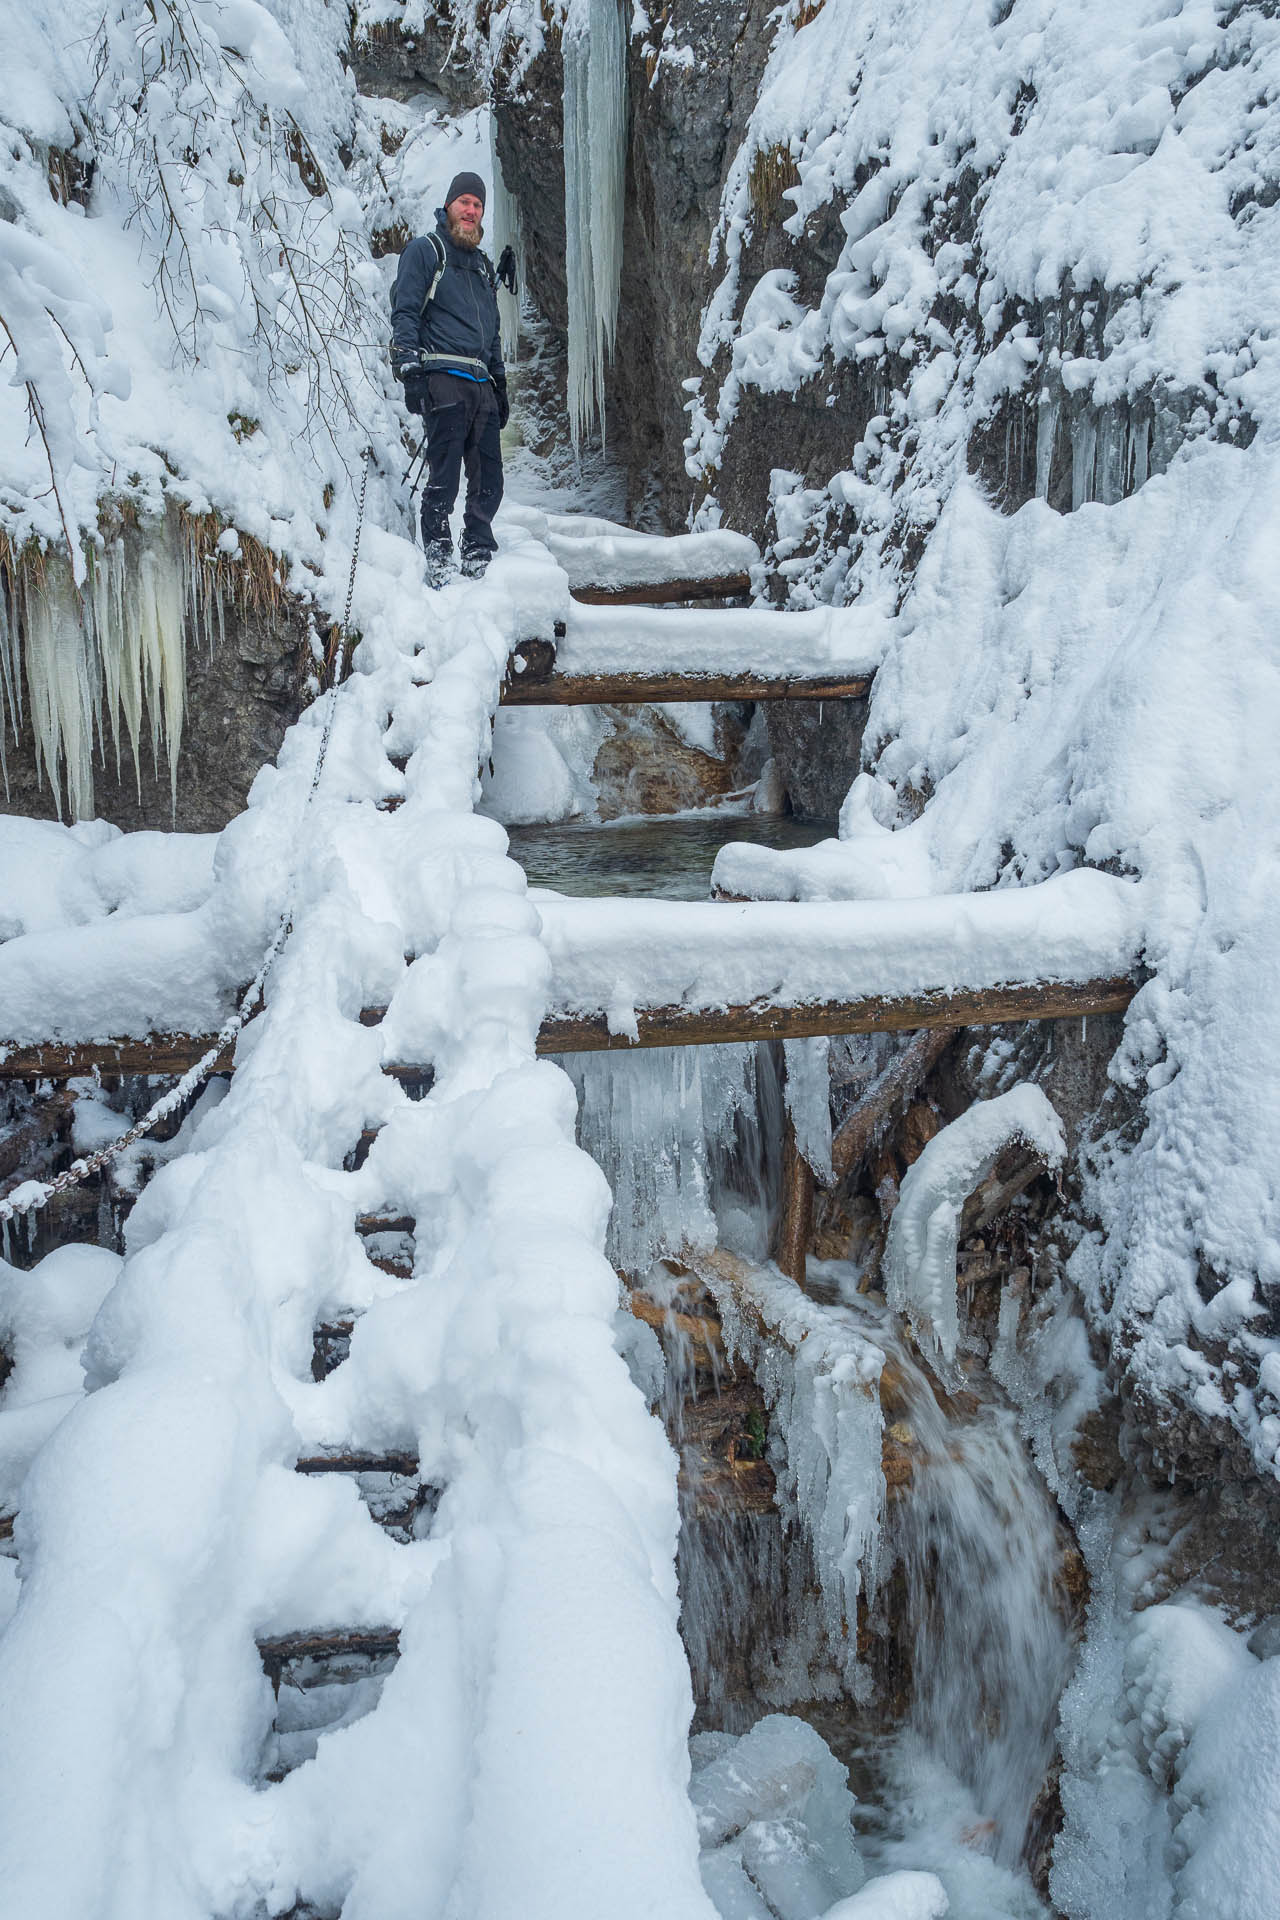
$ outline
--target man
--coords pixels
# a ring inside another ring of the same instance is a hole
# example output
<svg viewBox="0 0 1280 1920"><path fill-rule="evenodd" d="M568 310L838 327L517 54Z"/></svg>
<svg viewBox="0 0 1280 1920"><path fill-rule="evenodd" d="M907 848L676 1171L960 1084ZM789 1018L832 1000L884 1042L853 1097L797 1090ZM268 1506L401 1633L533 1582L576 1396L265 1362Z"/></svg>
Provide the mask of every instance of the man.
<svg viewBox="0 0 1280 1920"><path fill-rule="evenodd" d="M449 521L464 466L467 486L462 546L462 572L470 578L483 574L497 545L491 527L503 490L500 432L509 414L505 368L502 360L494 270L480 247L486 194L479 175L464 170L452 180L432 234L412 239L401 257L393 294L392 363L404 387L407 407L425 418L428 477L422 498L421 521L429 585L442 586L454 569Z"/></svg>

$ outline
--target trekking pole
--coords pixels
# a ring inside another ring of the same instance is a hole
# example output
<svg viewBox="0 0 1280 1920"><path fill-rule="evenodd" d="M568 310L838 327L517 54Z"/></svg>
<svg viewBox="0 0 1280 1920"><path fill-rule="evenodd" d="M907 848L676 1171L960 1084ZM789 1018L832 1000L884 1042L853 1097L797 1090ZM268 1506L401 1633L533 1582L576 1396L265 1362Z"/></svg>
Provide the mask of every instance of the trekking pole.
<svg viewBox="0 0 1280 1920"><path fill-rule="evenodd" d="M406 472L405 480L409 487L411 497L416 490L425 463L427 447L427 434L424 429L423 439L415 456ZM418 479L413 478L416 468Z"/></svg>

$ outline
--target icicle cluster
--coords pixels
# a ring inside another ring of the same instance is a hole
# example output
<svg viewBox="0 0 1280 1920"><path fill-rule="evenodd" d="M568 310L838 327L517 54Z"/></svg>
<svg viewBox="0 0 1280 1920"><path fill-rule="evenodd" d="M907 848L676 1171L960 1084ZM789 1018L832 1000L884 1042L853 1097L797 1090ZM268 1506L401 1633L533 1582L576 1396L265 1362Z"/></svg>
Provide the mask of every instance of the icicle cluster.
<svg viewBox="0 0 1280 1920"><path fill-rule="evenodd" d="M717 1245L718 1163L734 1150L742 1160L745 1138L758 1128L757 1060L754 1048L731 1045L565 1056L561 1062L575 1084L580 1102L579 1143L605 1172L615 1197L606 1249L611 1262L623 1272L643 1275L657 1258Z"/></svg>
<svg viewBox="0 0 1280 1920"><path fill-rule="evenodd" d="M69 563L55 552L15 569L0 604L0 739L7 728L17 735L28 713L39 774L48 780L61 816L64 801L71 820L94 817L94 748L105 758L108 738L120 772L122 734L127 738L140 789L144 725L157 774L163 742L175 807L178 752L185 711L186 680L184 626L187 615L212 639L213 613L192 551L170 523L136 544L119 537L92 555L84 588L78 592Z"/></svg>
<svg viewBox="0 0 1280 1920"><path fill-rule="evenodd" d="M604 365L614 348L621 273L626 142L626 34L618 0L570 0L563 31L564 96L563 110L568 318L568 404L571 439L576 449L598 419L604 431Z"/></svg>

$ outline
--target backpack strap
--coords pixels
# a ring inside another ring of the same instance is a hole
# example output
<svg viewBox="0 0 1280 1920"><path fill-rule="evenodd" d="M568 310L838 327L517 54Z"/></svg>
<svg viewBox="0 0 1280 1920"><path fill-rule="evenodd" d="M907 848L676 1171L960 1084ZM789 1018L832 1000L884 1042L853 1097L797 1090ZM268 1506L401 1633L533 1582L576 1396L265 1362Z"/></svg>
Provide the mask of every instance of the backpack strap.
<svg viewBox="0 0 1280 1920"><path fill-rule="evenodd" d="M447 263L447 257L443 243L435 232L428 232L424 237L431 247L436 259L436 267L430 281L420 309L419 324L425 315L428 306L435 295Z"/></svg>

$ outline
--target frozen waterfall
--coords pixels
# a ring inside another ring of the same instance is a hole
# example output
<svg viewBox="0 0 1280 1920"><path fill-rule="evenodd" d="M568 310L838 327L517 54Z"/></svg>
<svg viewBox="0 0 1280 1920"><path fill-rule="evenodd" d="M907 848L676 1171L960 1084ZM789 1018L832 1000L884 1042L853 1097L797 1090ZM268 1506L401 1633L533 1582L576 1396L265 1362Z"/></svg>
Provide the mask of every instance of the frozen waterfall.
<svg viewBox="0 0 1280 1920"><path fill-rule="evenodd" d="M576 449L598 419L604 430L604 365L614 346L621 274L626 143L626 33L618 0L570 0L563 31L563 121L568 312L568 404L571 439Z"/></svg>

